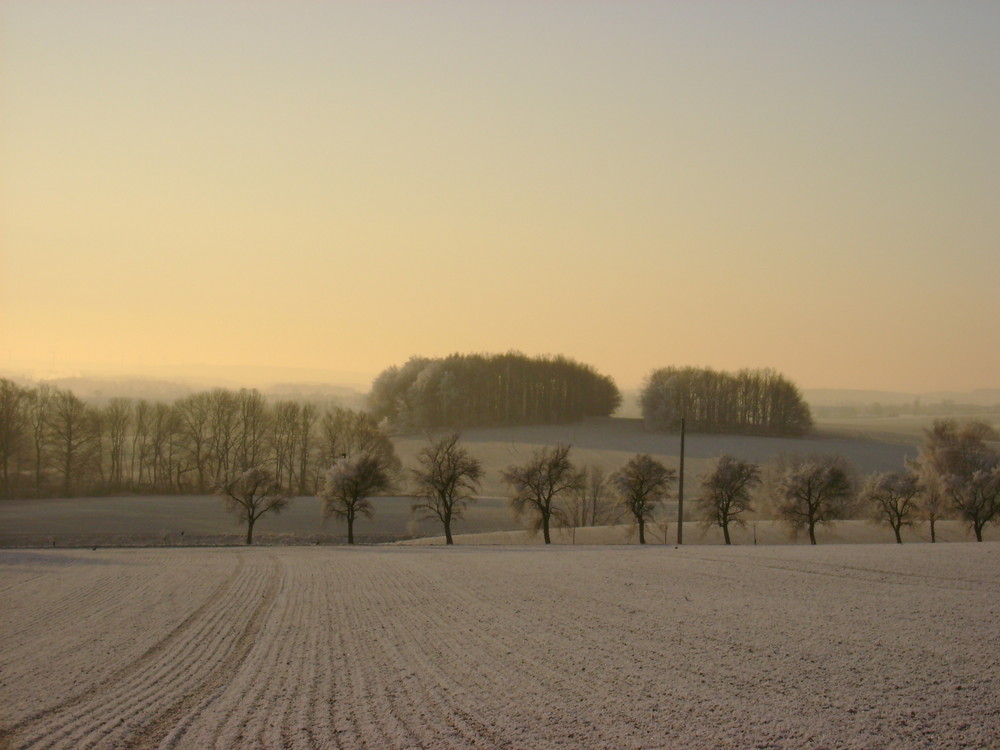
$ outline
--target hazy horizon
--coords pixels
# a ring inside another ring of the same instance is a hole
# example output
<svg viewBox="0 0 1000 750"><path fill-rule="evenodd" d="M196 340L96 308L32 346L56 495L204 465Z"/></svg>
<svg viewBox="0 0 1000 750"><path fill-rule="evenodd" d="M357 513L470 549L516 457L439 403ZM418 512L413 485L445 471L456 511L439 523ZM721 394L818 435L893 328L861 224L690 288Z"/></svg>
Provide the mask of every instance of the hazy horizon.
<svg viewBox="0 0 1000 750"><path fill-rule="evenodd" d="M193 365L126 371L96 367L70 368L47 370L43 367L17 369L0 366L0 376L26 382L60 382L81 380L101 389L107 395L114 395L103 384L172 384L195 391L214 387L274 390L343 389L366 395L376 374L305 368L255 367L234 365L213 367ZM994 406L1000 404L1000 388L938 389L923 391L799 386L805 398L812 406L834 406L872 404L882 402L886 405L909 405L912 399L931 398L930 404L958 399L958 403L980 406ZM635 398L644 384L640 383L633 386L619 386L626 401L622 408L631 413L638 408Z"/></svg>
<svg viewBox="0 0 1000 750"><path fill-rule="evenodd" d="M0 370L50 374L251 373L337 373L362 390L374 375L411 357L517 350L529 355L562 354L593 366L630 391L659 366L773 367L804 389L835 388L919 393L1000 388L1000 348L995 347L996 289L1000 276L1000 87L1000 3L601 3L204 3L12 0L0 6Z"/></svg>

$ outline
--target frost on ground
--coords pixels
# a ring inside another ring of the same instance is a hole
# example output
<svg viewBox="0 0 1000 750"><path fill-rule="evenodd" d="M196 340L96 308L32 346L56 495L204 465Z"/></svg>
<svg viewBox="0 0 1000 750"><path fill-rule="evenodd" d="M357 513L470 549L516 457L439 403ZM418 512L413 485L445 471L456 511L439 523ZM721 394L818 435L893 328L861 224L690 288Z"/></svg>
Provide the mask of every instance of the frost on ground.
<svg viewBox="0 0 1000 750"><path fill-rule="evenodd" d="M363 748L928 747L996 747L1000 733L1000 543L802 547L314 548L0 551L0 747Z"/></svg>

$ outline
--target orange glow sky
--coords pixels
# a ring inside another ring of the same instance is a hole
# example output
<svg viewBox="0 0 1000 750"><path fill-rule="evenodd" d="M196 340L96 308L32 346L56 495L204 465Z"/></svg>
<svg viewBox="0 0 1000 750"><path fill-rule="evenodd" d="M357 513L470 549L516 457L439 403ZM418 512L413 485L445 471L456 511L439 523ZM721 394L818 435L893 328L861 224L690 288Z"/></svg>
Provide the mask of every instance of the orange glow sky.
<svg viewBox="0 0 1000 750"><path fill-rule="evenodd" d="M593 365L629 389L659 366L774 367L803 386L921 391L1000 387L1000 43L998 2L493 2L232 2L7 0L0 7L0 367L36 374L236 366L375 374L412 356L517 349L529 354L562 353Z"/></svg>

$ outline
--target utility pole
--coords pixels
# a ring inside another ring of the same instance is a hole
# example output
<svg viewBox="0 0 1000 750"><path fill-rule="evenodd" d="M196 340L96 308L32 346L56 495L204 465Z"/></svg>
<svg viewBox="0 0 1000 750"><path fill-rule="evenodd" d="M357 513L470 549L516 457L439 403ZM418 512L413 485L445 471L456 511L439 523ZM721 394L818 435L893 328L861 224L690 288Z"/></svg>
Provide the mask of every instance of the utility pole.
<svg viewBox="0 0 1000 750"><path fill-rule="evenodd" d="M677 543L680 546L683 542L683 510L684 488L685 439L685 418L682 416L681 423L680 462L679 474L678 497Z"/></svg>

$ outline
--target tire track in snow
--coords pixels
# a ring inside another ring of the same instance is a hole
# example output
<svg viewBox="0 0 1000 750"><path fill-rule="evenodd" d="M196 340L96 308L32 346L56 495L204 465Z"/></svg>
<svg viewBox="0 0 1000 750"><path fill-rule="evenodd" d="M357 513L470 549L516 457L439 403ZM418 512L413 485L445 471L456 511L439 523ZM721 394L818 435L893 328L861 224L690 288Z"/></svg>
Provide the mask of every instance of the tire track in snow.
<svg viewBox="0 0 1000 750"><path fill-rule="evenodd" d="M85 687L81 693L27 717L0 733L0 738L19 732L27 731L29 727L43 723L50 716L69 711L97 695L113 692L116 686L144 669L144 665L155 661L157 654L181 639L194 622L233 586L243 566L241 559L232 573L222 581L197 609L189 615L162 639L150 647L139 656L138 660L115 671L94 685ZM59 618L54 616L56 627L66 627L62 622L71 618Z"/></svg>
<svg viewBox="0 0 1000 750"><path fill-rule="evenodd" d="M9 723L17 723L80 695L113 676L122 663L140 658L147 648L164 637L189 614L196 604L207 600L223 575L237 566L237 559L214 555L209 558L211 575L195 576L187 556L103 550L95 555L89 551L64 551L48 553L46 559L52 567L48 583L14 601L17 606L0 608L0 630L3 634L4 649L0 650L0 689L6 683L19 686L14 700L7 703ZM44 644L46 668L40 669L33 659L40 639ZM19 572L14 565L2 568L2 574L17 576ZM185 572L183 576L162 575L167 572ZM206 568L202 557L198 573ZM105 653L107 658L94 658Z"/></svg>
<svg viewBox="0 0 1000 750"><path fill-rule="evenodd" d="M237 568L217 586L213 594L165 637L151 647L135 661L106 678L85 693L31 717L8 730L8 735L17 737L25 747L95 747L124 742L156 720L157 716L174 707L174 693L188 694L218 668L219 661L232 651L232 637L244 620L249 602L259 595L262 585L253 567L241 555Z"/></svg>
<svg viewBox="0 0 1000 750"><path fill-rule="evenodd" d="M250 652L259 641L268 610L273 607L281 584L281 566L276 558L268 556L267 583L251 592L250 598L258 597L232 643L227 648L223 639L215 642L227 650L225 655L213 664L211 668L200 680L200 684L180 699L174 701L149 724L130 740L139 746L176 747L183 741L185 732L195 718L211 704L229 683L232 676L246 660ZM225 615L230 618L234 613L226 611Z"/></svg>

